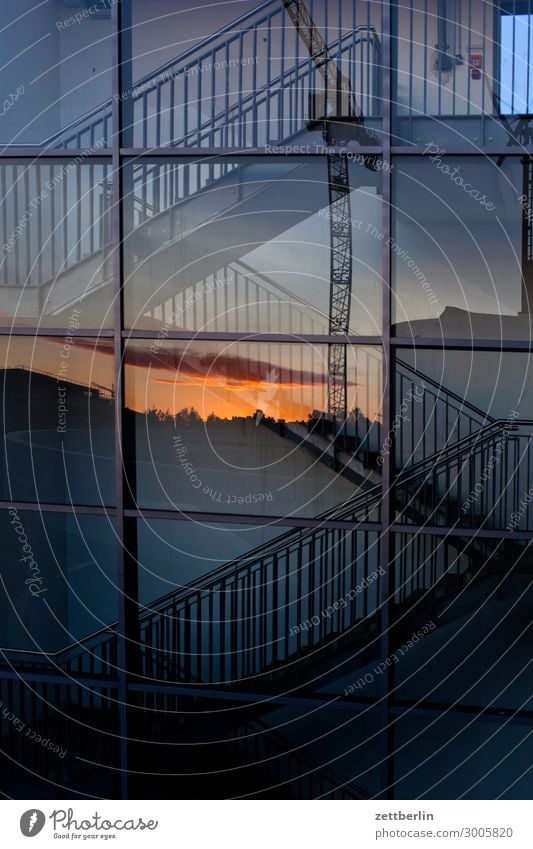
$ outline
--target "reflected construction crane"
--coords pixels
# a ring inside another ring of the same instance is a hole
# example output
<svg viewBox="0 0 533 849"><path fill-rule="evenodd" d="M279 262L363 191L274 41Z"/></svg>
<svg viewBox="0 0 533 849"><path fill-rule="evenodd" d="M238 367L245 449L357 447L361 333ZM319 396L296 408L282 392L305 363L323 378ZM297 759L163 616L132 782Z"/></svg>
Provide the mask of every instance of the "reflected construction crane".
<svg viewBox="0 0 533 849"><path fill-rule="evenodd" d="M324 80L324 93L311 93L310 100L311 121L308 126L321 126L324 140L328 146L354 140L363 146L377 145L376 140L364 125L364 116L354 97L350 81L342 72L335 57L331 53L303 0L283 0L284 5L314 64ZM329 334L333 336L346 336L349 332L353 261L352 256L352 225L348 158L343 152L327 152L328 174L330 235L330 275ZM347 346L340 343L330 343L328 350L328 418L332 421L335 436L345 429L347 414ZM378 39L372 26L356 27L356 32L366 33L359 40ZM372 171L377 171L377 156L370 154L363 157L364 165ZM340 141L335 136L340 133L342 137Z"/></svg>
<svg viewBox="0 0 533 849"><path fill-rule="evenodd" d="M522 195L519 199L522 211L521 269L522 273L522 298L521 313L533 314L533 158L527 153L521 158L522 170ZM531 125L533 115L517 115L514 128L507 117L502 115L502 122L508 134L508 146L513 147L531 145L533 138L533 129ZM505 158L501 156L498 161L498 165L502 164Z"/></svg>

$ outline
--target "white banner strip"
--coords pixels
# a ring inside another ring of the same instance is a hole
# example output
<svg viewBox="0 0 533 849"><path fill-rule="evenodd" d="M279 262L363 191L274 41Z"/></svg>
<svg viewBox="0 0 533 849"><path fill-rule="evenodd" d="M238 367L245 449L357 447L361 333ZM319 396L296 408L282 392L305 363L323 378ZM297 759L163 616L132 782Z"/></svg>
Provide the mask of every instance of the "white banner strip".
<svg viewBox="0 0 533 849"><path fill-rule="evenodd" d="M189 849L289 849L293 847L353 847L357 849L400 847L408 849L427 849L441 847L499 847L503 849L532 849L533 831L531 824L531 804L526 801L453 801L414 802L358 801L329 804L325 801L91 801L9 801L2 804L2 845L8 848L32 845L36 847L59 846L68 840L82 845L107 845L125 847L156 846L160 849L183 846Z"/></svg>

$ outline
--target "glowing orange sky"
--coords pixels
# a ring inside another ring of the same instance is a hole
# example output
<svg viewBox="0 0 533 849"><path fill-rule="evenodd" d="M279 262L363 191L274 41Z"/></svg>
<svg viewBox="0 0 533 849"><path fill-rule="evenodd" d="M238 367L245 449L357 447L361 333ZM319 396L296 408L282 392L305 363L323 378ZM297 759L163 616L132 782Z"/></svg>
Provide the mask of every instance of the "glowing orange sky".
<svg viewBox="0 0 533 849"><path fill-rule="evenodd" d="M142 403L142 395L147 393L151 404L174 413L186 406L193 406L205 420L211 412L221 418L230 418L235 415L250 416L259 408L267 415L292 420L306 419L310 411L315 408L324 409L324 385L314 386L303 382L269 381L248 378L227 378L222 375L201 375L197 377L177 374L175 379L155 376L160 372L155 370L146 374L147 386L137 379L137 386L129 387L133 409L145 409L147 405Z"/></svg>
<svg viewBox="0 0 533 849"><path fill-rule="evenodd" d="M142 412L153 407L173 414L184 408L194 407L204 419L211 413L221 418L253 415L256 409L262 409L265 414L290 421L305 420L313 409L326 410L327 386L323 357L327 357L327 346L321 346L321 357L310 355L303 356L299 367L291 366L288 349L278 345L265 345L260 349L241 343L222 355L216 343L199 343L184 356L180 343L155 355L149 352L149 343L135 342L129 351L126 363L126 405L135 411ZM113 347L109 339L98 343L78 337L70 347L68 359L62 360L63 338L50 339L43 337L36 342L20 337L2 340L0 351L0 368L10 368L20 365L58 375L63 363L67 361L67 379L82 384L92 383L110 387L113 383ZM351 382L349 386L350 407L358 406L368 415L364 409L365 387ZM370 400L370 417L375 418L378 400L377 396ZM259 350L269 358L267 363L249 354Z"/></svg>

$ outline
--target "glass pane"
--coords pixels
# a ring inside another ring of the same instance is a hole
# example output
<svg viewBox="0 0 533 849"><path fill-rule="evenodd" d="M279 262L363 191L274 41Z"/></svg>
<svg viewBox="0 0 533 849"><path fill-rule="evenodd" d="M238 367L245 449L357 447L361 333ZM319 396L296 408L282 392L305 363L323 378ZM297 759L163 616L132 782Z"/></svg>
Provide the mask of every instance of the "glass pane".
<svg viewBox="0 0 533 849"><path fill-rule="evenodd" d="M116 574L116 536L109 518L28 511L12 508L0 511L3 550L5 555L1 591L0 641L2 648L33 652L32 660L45 671L54 672L54 665L73 672L73 656L80 658L85 648L85 638L115 622L118 616ZM110 639L107 632L91 643L94 654L98 655L97 647ZM92 671L109 672L109 667L98 668L97 658L93 657ZM6 658L16 664L18 655L7 652ZM43 653L53 653L50 659Z"/></svg>
<svg viewBox="0 0 533 849"><path fill-rule="evenodd" d="M405 351L398 355L396 373L397 401L394 433L396 444L396 485L395 492L397 516L401 521L419 524L455 525L517 530L533 530L533 511L530 504L533 494L533 411L531 407L532 378L529 354L456 351Z"/></svg>
<svg viewBox="0 0 533 849"><path fill-rule="evenodd" d="M22 337L0 337L0 387L2 394L2 414L0 428L0 499L47 503L109 504L114 502L114 432L113 343L95 341L78 336L73 325L64 336L33 339Z"/></svg>
<svg viewBox="0 0 533 849"><path fill-rule="evenodd" d="M290 529L162 520L138 521L139 594L141 603L140 636L143 671L147 677L208 683L235 682L275 672L277 677L293 674L297 664L301 686L306 676L306 660L322 651L319 671L311 665L309 686L321 692L338 695L360 695L355 679L366 674L364 697L377 696L383 680L378 672L368 675L378 664L381 612L379 608L383 573L378 533L328 528Z"/></svg>
<svg viewBox="0 0 533 849"><path fill-rule="evenodd" d="M146 741L135 753L138 759L131 761L133 791L138 798L161 798L172 781L172 793L181 799L225 799L232 798L309 800L313 799L352 800L369 798L380 792L384 784L382 763L385 756L386 733L382 726L382 714L370 708L361 713L343 712L322 703L318 712L292 705L279 708L271 705L263 712L258 704L240 704L237 710L217 709L212 700L203 700L199 694L188 700L187 707L191 723L179 726L180 775L176 776L176 749L178 720L183 714L183 697L157 696L142 694L140 717L143 723L137 737ZM153 761L153 726L163 708L168 719L158 736L158 776L151 776L148 785L143 780L142 765Z"/></svg>
<svg viewBox="0 0 533 849"><path fill-rule="evenodd" d="M112 79L111 0L50 0L44 3L22 0L16 4L1 0L0 7L2 26L0 33L0 52L2 56L0 83L3 98L0 143L4 145L65 147L99 149L110 144Z"/></svg>
<svg viewBox="0 0 533 849"><path fill-rule="evenodd" d="M0 324L6 326L57 328L66 326L73 314L78 327L95 329L112 327L111 207L112 199L111 166L100 160L82 161L78 159L48 160L44 163L28 164L19 160L1 160L0 165L0 195L2 199L2 217L0 223L2 243L2 257L0 265Z"/></svg>
<svg viewBox="0 0 533 849"><path fill-rule="evenodd" d="M139 599L141 604L155 607L159 600L171 594L180 592L195 581L240 558L245 559L247 553L259 548L268 548L271 541L288 535L286 529L277 526L235 525L207 523L203 521L175 521L144 518L137 521L137 534L139 574ZM302 532L294 529L288 532L296 538Z"/></svg>
<svg viewBox="0 0 533 849"><path fill-rule="evenodd" d="M438 799L529 799L531 762L530 742L531 728L529 724L510 723L507 717L502 717L501 721L477 720L471 716L447 714L433 717L422 716L410 711L395 720L395 799L421 799L425 800Z"/></svg>
<svg viewBox="0 0 533 849"><path fill-rule="evenodd" d="M531 45L531 5L528 0L495 3L490 0L413 0L396 6L393 43L395 54L393 129L394 143L402 145L473 146L496 144L522 145L530 142L528 107L531 101L530 51Z"/></svg>
<svg viewBox="0 0 533 849"><path fill-rule="evenodd" d="M164 333L172 329L237 332L327 333L330 325L356 334L381 335L381 250L383 245L380 160L375 171L364 166L359 158L349 157L295 157L161 161L145 161L127 166L126 229L125 253L126 277L125 305L127 326ZM332 279L351 292L341 316L330 316L330 283ZM334 180L345 178L352 191L347 195L343 190L331 200L328 187L328 168ZM332 246L344 256L331 273Z"/></svg>
<svg viewBox="0 0 533 849"><path fill-rule="evenodd" d="M530 613L533 591L531 581L532 551L527 541L480 538L436 537L420 534L397 536L394 570L393 624L392 632L394 656L395 696L401 700L451 705L456 704L507 709L531 710L533 701L527 673L530 663L533 629Z"/></svg>
<svg viewBox="0 0 533 849"><path fill-rule="evenodd" d="M136 500L140 506L218 513L241 513L284 516L336 516L347 520L378 515L380 477L376 462L380 441L381 399L381 350L365 347L255 343L174 342L158 340L151 342L129 342L126 354L126 401L136 445ZM328 381L328 370L336 376L336 384Z"/></svg>
<svg viewBox="0 0 533 849"><path fill-rule="evenodd" d="M379 743L385 736L381 729L379 711L369 709L354 716L351 707L344 713L324 705L317 711L292 706L266 712L261 716L257 705L240 704L237 710L216 710L210 701L188 699L187 709L191 717L190 725L179 731L180 775L176 776L175 724L179 714L183 714L183 701L171 696L155 696L143 693L142 709L143 731L146 741L139 753L139 775L132 774L132 786L137 798L145 798L141 765L154 756L153 724L163 710L169 720L158 735L158 776L150 776L150 790L163 797L172 781L172 793L180 799L226 799L230 798L273 799L325 799L344 800L367 799L379 792L383 784L382 753Z"/></svg>
<svg viewBox="0 0 533 849"><path fill-rule="evenodd" d="M382 57L380 4L362 0L346 0L333 4L318 0L311 4L312 21L302 23L292 3L290 13L279 0L259 4L246 0L238 3L210 2L189 3L161 0L155 8L139 0L124 3L127 23L123 38L124 56L132 56L132 63L125 66L128 85L121 94L126 146L144 147L163 146L234 148L254 147L285 142L323 143L323 135L365 145L378 143L381 120Z"/></svg>
<svg viewBox="0 0 533 849"><path fill-rule="evenodd" d="M380 713L369 708L360 713L346 714L327 706L322 706L319 711L311 711L296 707L284 707L270 712L260 720L258 729L252 723L244 724L234 733L244 736L238 747L243 751L259 755L259 761L282 751L286 755L278 765L275 761L262 764L266 772L262 785L269 787L265 780L270 773L270 799L276 791L283 798L310 799L336 799L341 800L369 798L381 792L384 783L382 761L385 754L386 734Z"/></svg>
<svg viewBox="0 0 533 849"><path fill-rule="evenodd" d="M499 159L442 156L437 147L429 157L396 159L392 173L394 194L393 235L391 246L394 295L393 302L393 320L396 335L414 337L516 339L530 340L533 297L533 231L531 205L532 164L528 159L509 157Z"/></svg>

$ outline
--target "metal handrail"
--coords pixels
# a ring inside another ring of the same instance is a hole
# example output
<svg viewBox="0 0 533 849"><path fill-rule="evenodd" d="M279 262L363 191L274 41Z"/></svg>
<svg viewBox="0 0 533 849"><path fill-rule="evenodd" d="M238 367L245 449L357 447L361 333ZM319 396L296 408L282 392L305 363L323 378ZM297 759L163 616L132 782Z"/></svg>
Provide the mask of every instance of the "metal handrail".
<svg viewBox="0 0 533 849"><path fill-rule="evenodd" d="M278 0L268 0L260 6L227 25L200 43L142 76L131 88L132 102L136 102L170 81L176 79L184 74L186 65L197 65L212 55L213 49L208 46L220 41L219 49L224 46L224 36L240 36L267 21L268 17L261 14L271 7L280 12ZM373 26L369 24L356 26L354 32L364 32L368 34L354 40L351 32L333 42L329 49L336 49L349 42L355 46L366 41L372 44L377 60L372 67L374 77L373 100L375 106L378 110L381 103L381 41ZM65 147L73 139L87 131L91 127L90 120L101 113L98 121L93 121L94 125L101 122L112 105L114 98L109 98L35 146L47 147L68 135L64 142ZM236 110L240 112L245 104L257 98L259 91L255 91L235 105L225 109L199 126L174 143L178 145L192 133L197 134L210 127L226 114ZM283 74L287 77L309 66L309 60L305 57L294 66L286 70ZM284 79L281 74L269 81L270 86L273 90ZM252 21L248 29L241 29L248 21ZM169 77L168 70L178 67ZM82 127L73 134L72 130L76 127ZM151 89L145 87L153 82ZM157 79L167 74L164 79ZM194 62L189 61L195 56Z"/></svg>

